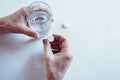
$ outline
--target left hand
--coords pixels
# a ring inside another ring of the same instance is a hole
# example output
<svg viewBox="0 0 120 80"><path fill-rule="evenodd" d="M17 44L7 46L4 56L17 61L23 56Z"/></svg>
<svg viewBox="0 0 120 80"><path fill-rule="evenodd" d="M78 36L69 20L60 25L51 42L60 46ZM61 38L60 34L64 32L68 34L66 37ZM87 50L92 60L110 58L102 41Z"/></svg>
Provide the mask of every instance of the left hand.
<svg viewBox="0 0 120 80"><path fill-rule="evenodd" d="M26 12L24 11L26 11L26 7L25 7L23 8L22 8L14 13L5 17L1 18L0 19L0 34L3 33L21 33L32 37L37 38L39 37L39 34L38 33L27 26Z"/></svg>

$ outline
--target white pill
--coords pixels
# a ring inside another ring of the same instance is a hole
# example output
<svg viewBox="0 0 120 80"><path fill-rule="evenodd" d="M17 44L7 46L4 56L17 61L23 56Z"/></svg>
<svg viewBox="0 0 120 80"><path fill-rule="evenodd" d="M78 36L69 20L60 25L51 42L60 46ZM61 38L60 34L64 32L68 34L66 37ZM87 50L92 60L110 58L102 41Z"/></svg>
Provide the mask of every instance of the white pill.
<svg viewBox="0 0 120 80"><path fill-rule="evenodd" d="M53 42L54 41L54 37L51 35L50 34L47 38L49 42Z"/></svg>
<svg viewBox="0 0 120 80"><path fill-rule="evenodd" d="M71 27L71 23L67 21L68 22L64 22L62 25L62 29L63 27L64 29L70 27Z"/></svg>

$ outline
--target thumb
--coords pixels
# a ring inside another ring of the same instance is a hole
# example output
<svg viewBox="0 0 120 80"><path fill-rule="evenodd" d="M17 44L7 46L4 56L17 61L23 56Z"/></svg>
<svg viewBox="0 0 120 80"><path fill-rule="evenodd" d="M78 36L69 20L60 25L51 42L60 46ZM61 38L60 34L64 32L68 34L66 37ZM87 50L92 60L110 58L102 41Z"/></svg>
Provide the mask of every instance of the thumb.
<svg viewBox="0 0 120 80"><path fill-rule="evenodd" d="M23 34L36 38L39 38L39 33L31 29L32 28L25 27L25 29L23 29Z"/></svg>
<svg viewBox="0 0 120 80"><path fill-rule="evenodd" d="M54 55L53 54L50 43L48 43L50 42L46 39L43 40L44 48L44 53L45 57L50 58Z"/></svg>

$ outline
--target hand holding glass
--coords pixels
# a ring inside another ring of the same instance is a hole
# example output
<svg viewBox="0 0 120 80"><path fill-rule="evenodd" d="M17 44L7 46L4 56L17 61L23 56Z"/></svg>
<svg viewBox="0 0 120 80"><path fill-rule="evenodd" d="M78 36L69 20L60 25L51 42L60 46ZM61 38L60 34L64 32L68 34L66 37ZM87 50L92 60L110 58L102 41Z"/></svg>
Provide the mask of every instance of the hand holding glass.
<svg viewBox="0 0 120 80"><path fill-rule="evenodd" d="M47 37L48 33L49 34L51 27L51 9L49 5L47 3L43 2L35 2L33 3L28 7L26 11L28 24L29 27L36 31L40 34L40 38L44 38Z"/></svg>

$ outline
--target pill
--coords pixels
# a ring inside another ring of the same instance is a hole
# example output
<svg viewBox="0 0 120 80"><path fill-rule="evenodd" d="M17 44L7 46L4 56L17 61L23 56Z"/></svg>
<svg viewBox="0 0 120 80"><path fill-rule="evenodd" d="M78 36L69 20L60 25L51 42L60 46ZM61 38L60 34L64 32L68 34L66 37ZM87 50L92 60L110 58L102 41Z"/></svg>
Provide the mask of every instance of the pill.
<svg viewBox="0 0 120 80"><path fill-rule="evenodd" d="M62 25L62 28L65 29L69 27L71 27L71 23L67 21L68 22L64 22Z"/></svg>
<svg viewBox="0 0 120 80"><path fill-rule="evenodd" d="M54 41L54 37L51 35L50 34L47 38L49 42L53 42Z"/></svg>

